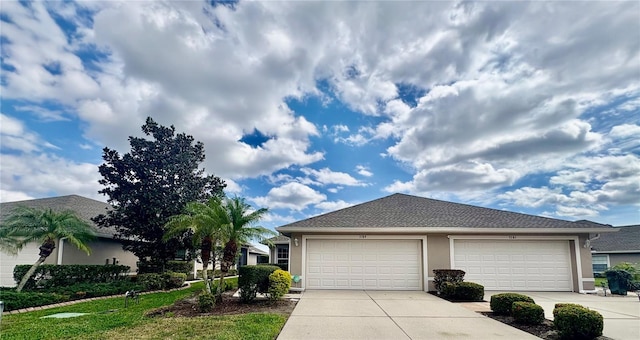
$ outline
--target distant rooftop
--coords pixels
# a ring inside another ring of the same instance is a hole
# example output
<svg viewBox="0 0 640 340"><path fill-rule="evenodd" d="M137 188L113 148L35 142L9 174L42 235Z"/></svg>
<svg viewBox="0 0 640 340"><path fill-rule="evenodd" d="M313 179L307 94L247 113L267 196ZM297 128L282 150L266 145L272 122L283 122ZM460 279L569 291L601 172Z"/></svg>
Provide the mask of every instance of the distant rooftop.
<svg viewBox="0 0 640 340"><path fill-rule="evenodd" d="M640 225L632 225L626 226L617 227L618 232L601 234L599 239L591 241L591 247L593 251L601 252L614 251L619 251L640 252Z"/></svg>

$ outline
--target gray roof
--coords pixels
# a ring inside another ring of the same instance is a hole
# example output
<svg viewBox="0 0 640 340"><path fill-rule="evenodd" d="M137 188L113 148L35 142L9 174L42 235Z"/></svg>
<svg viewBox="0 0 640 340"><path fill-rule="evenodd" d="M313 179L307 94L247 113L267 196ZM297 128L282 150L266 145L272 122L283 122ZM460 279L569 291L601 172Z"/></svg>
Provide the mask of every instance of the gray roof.
<svg viewBox="0 0 640 340"><path fill-rule="evenodd" d="M281 234L274 237L269 238L267 241L271 241L270 242L275 244L278 243L286 243L290 241L290 238L284 235ZM260 242L264 244L269 243L267 242Z"/></svg>
<svg viewBox="0 0 640 340"><path fill-rule="evenodd" d="M591 241L591 247L593 251L601 252L614 251L619 251L617 252L625 251L640 252L640 225L633 225L629 226L623 226L616 228L619 232L601 234L600 238Z"/></svg>
<svg viewBox="0 0 640 340"><path fill-rule="evenodd" d="M76 195L68 195L62 196L29 200L10 202L6 202L0 203L0 220L4 220L11 212L15 208L19 206L24 206L32 208L47 209L51 209L55 211L61 211L68 210L73 211L76 215L96 228L97 234L100 237L112 238L115 233L115 229L111 228L98 228L90 219L111 209L109 204L99 201Z"/></svg>
<svg viewBox="0 0 640 340"><path fill-rule="evenodd" d="M610 226L584 220L574 222L556 219L456 203L402 194L395 194L385 197L314 217L284 225L276 229L284 232L301 228L400 228L404 227L435 228L515 228L594 229L613 228Z"/></svg>

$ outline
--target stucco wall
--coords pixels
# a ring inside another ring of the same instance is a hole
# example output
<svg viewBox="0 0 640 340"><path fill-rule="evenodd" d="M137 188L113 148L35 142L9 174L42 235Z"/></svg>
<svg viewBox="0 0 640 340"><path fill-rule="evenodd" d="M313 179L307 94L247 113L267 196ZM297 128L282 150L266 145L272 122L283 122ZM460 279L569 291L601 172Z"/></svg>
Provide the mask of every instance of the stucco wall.
<svg viewBox="0 0 640 340"><path fill-rule="evenodd" d="M432 291L435 290L435 286L433 285L434 269L450 269L451 260L450 259L450 251L449 238L445 235L427 235L427 260L428 264L427 269L427 275L429 279L428 286L428 290Z"/></svg>
<svg viewBox="0 0 640 340"><path fill-rule="evenodd" d="M90 242L89 246L91 250L91 255L88 255L67 242L64 242L64 244L62 264L83 264L104 265L107 259L109 260L109 264L112 264L113 258L115 257L120 265L125 265L130 267L130 272L135 273L137 269L136 263L138 259L133 253L123 250L121 244L114 240L101 238L96 241Z"/></svg>

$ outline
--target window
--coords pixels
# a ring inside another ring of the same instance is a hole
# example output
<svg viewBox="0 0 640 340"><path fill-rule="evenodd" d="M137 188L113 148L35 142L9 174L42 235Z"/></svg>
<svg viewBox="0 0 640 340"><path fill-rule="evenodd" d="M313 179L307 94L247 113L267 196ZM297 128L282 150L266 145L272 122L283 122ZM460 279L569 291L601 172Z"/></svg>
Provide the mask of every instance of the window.
<svg viewBox="0 0 640 340"><path fill-rule="evenodd" d="M592 260L593 272L596 273L601 273L607 270L609 266L609 259L608 255L592 255Z"/></svg>
<svg viewBox="0 0 640 340"><path fill-rule="evenodd" d="M289 245L277 245L276 250L276 264L278 264L287 265L289 260Z"/></svg>

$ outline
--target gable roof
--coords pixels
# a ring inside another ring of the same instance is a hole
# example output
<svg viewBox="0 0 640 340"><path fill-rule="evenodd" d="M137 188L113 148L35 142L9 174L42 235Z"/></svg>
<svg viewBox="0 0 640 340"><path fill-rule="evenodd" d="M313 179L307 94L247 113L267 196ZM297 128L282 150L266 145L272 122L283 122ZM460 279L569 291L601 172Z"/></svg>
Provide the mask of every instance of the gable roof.
<svg viewBox="0 0 640 340"><path fill-rule="evenodd" d="M115 228L97 228L99 227L90 219L106 212L110 209L110 205L106 203L77 195L62 196L29 200L10 202L6 202L0 203L0 220L3 220L10 215L12 210L19 206L23 206L40 209L51 209L55 211L60 211L69 210L75 212L78 217L87 222L95 228L98 237L112 238L115 233Z"/></svg>
<svg viewBox="0 0 640 340"><path fill-rule="evenodd" d="M617 227L618 232L614 233L608 233L600 235L600 238L591 241L591 247L592 251L601 253L606 252L640 252L640 225L632 225L630 226L625 226Z"/></svg>
<svg viewBox="0 0 640 340"><path fill-rule="evenodd" d="M535 231L558 232L565 231L600 232L615 231L611 226L583 220L574 222L475 206L426 198L403 194L394 194L385 197L292 223L276 228L283 233L327 230L325 231L345 232L365 229L372 232L392 229L399 232L403 230L407 232L442 231L463 231L467 229L474 231L496 231L503 230L529 232Z"/></svg>

